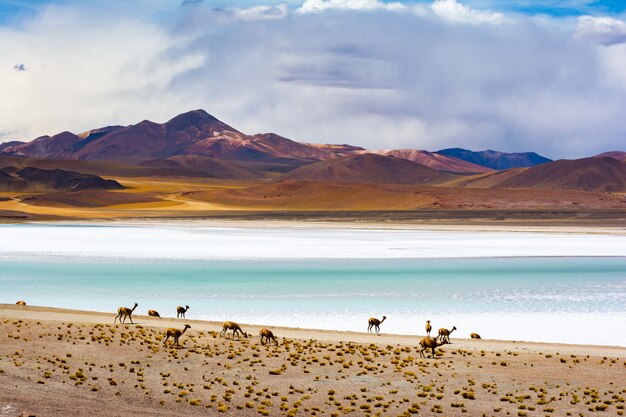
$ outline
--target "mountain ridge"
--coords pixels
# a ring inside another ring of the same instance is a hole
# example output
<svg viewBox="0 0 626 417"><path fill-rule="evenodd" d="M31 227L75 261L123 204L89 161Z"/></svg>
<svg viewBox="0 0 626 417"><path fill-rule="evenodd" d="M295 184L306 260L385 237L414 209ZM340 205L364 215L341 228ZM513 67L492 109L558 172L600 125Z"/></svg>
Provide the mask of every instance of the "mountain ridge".
<svg viewBox="0 0 626 417"><path fill-rule="evenodd" d="M286 164L294 168L316 162L362 153L377 153L409 160L441 171L467 174L487 172L492 168L451 155L415 149L367 150L360 146L298 142L274 133L245 134L201 109L196 109L178 115L163 123L158 123L147 120L126 126L112 125L88 130L77 135L67 131L51 136L43 136L28 142L12 142L0 147L0 152L4 155L54 159L98 160L137 164L150 160L165 159L176 156L200 155L222 160L258 162L273 164Z"/></svg>
<svg viewBox="0 0 626 417"><path fill-rule="evenodd" d="M503 152L491 150L479 151L473 151L461 148L448 148L435 152L438 154L454 157L472 163L496 170L503 170L513 168L521 168L539 165L543 163L551 162L553 161L534 152L512 153Z"/></svg>

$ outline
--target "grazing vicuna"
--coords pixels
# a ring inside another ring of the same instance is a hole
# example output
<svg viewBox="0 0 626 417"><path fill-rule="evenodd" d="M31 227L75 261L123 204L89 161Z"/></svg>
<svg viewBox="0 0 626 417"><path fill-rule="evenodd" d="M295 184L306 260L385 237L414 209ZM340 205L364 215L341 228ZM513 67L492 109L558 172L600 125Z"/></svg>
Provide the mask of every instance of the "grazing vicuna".
<svg viewBox="0 0 626 417"><path fill-rule="evenodd" d="M233 340L235 337L236 334L239 340L240 338L239 334L241 333L246 339L248 336L248 334L242 330L240 326L237 323L229 321L227 321L223 323L223 329L220 333L220 337L224 336L228 330L232 330L233 332Z"/></svg>
<svg viewBox="0 0 626 417"><path fill-rule="evenodd" d="M380 320L376 318L369 318L368 321L368 332L372 331L374 328L377 334L380 332L380 324L385 321L386 317L387 316L383 316L382 320Z"/></svg>
<svg viewBox="0 0 626 417"><path fill-rule="evenodd" d="M435 358L435 350L436 348L445 344L448 343L446 340L436 341L438 340L427 336L422 339L419 343L421 347L420 352L420 357L425 357L424 352L428 349L432 349L432 353L431 357Z"/></svg>
<svg viewBox="0 0 626 417"><path fill-rule="evenodd" d="M278 346L278 342L272 331L266 328L264 328L259 331L259 333L261 337L261 344L265 344L264 341L268 343L272 340L276 346Z"/></svg>
<svg viewBox="0 0 626 417"><path fill-rule="evenodd" d="M450 340L450 335L453 331L457 330L455 326L452 326L454 327L450 330L444 329L446 328L441 328L438 330L438 334L437 339L445 340L448 342L446 343L451 343Z"/></svg>
<svg viewBox="0 0 626 417"><path fill-rule="evenodd" d="M186 305L186 308L179 306L177 308L177 318L181 318L179 317L185 318L185 313L188 311L189 307L190 306Z"/></svg>
<svg viewBox="0 0 626 417"><path fill-rule="evenodd" d="M481 337L478 333L474 333L474 332L470 334L471 339L481 339Z"/></svg>
<svg viewBox="0 0 626 417"><path fill-rule="evenodd" d="M175 343L177 348L179 345L179 338L185 333L187 329L191 328L191 326L187 324L186 323L183 329L183 330L176 329L174 328L170 328L166 329L166 337L163 344L166 345L167 340L171 337L173 337Z"/></svg>
<svg viewBox="0 0 626 417"><path fill-rule="evenodd" d="M149 316L156 317L160 317L160 313L159 315L158 311L154 310L150 309L152 310L148 310L148 312L147 312Z"/></svg>
<svg viewBox="0 0 626 417"><path fill-rule="evenodd" d="M139 303L135 303L133 308L132 309L125 307L119 307L118 310L118 315L116 316L114 320L114 325L117 319L119 319L120 323L124 323L127 316L129 318L131 323L134 324L131 316L134 311L137 307Z"/></svg>

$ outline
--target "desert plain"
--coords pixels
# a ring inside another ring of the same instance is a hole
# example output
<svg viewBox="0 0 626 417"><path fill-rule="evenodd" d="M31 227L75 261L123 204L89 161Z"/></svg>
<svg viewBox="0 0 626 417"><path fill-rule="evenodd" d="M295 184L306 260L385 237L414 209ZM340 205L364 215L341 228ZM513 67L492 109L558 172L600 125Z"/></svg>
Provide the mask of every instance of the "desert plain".
<svg viewBox="0 0 626 417"><path fill-rule="evenodd" d="M418 344L422 336L385 334L383 322L380 334L269 327L277 337L278 344L262 344L258 333L261 326L241 324L249 338L220 337L221 322L133 316L134 324L113 324L115 314L5 304L0 306L0 416L120 416L137 415L338 416L436 415L455 416L611 416L624 414L626 391L626 347L550 344L483 339L473 340L451 337L451 343L439 347L434 358L420 356ZM178 349L171 340L163 346L165 328L172 327L182 329L186 323L192 327L181 336Z"/></svg>

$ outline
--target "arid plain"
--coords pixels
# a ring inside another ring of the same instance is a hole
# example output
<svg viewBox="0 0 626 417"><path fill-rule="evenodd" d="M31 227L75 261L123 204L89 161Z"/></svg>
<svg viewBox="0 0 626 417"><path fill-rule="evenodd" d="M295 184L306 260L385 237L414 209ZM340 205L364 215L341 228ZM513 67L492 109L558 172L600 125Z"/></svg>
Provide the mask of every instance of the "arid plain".
<svg viewBox="0 0 626 417"><path fill-rule="evenodd" d="M383 323L381 335L362 333L273 328L279 344L260 344L259 326L241 325L251 336L240 340L220 337L221 323L168 318L133 317L135 324L113 324L114 314L9 305L0 308L0 371L2 415L98 415L107 416L140 415L334 415L562 416L624 415L625 402L626 348L549 344L508 341L458 339L452 334L452 343L438 348L436 358L420 358L418 336L385 335ZM180 339L180 348L163 344L165 327L183 328L185 323L192 326Z"/></svg>

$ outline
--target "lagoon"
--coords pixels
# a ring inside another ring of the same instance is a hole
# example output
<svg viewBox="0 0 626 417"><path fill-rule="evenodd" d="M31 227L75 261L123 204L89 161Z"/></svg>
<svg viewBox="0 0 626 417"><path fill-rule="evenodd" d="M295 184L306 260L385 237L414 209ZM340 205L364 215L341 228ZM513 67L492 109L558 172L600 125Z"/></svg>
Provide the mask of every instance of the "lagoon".
<svg viewBox="0 0 626 417"><path fill-rule="evenodd" d="M571 247L582 251L588 239L616 244L625 237L568 234L468 233L438 231L326 229L218 228L67 225L0 225L0 302L12 303L21 298L34 305L114 312L118 306L139 303L138 315L155 308L164 316L175 316L176 305L191 305L187 318L308 328L365 331L368 317L387 315L381 331L402 334L423 334L424 321L430 318L435 328L457 326L456 337L468 337L470 332L479 332L484 338L626 346L626 257L562 256ZM523 256L522 249L534 237L538 247L568 239L567 245L550 249L561 256ZM499 250L519 253L513 257L494 256L491 247L497 239L503 247ZM461 241L483 256L462 257L457 248ZM440 257L424 256L424 248L438 248ZM22 240L12 246L6 237L21 234ZM384 257L364 257L375 249ZM314 257L316 252L335 256ZM163 255L164 248L170 248L170 256ZM353 256L346 256L348 245ZM274 256L259 256L266 251ZM592 254L599 246L588 248Z"/></svg>

